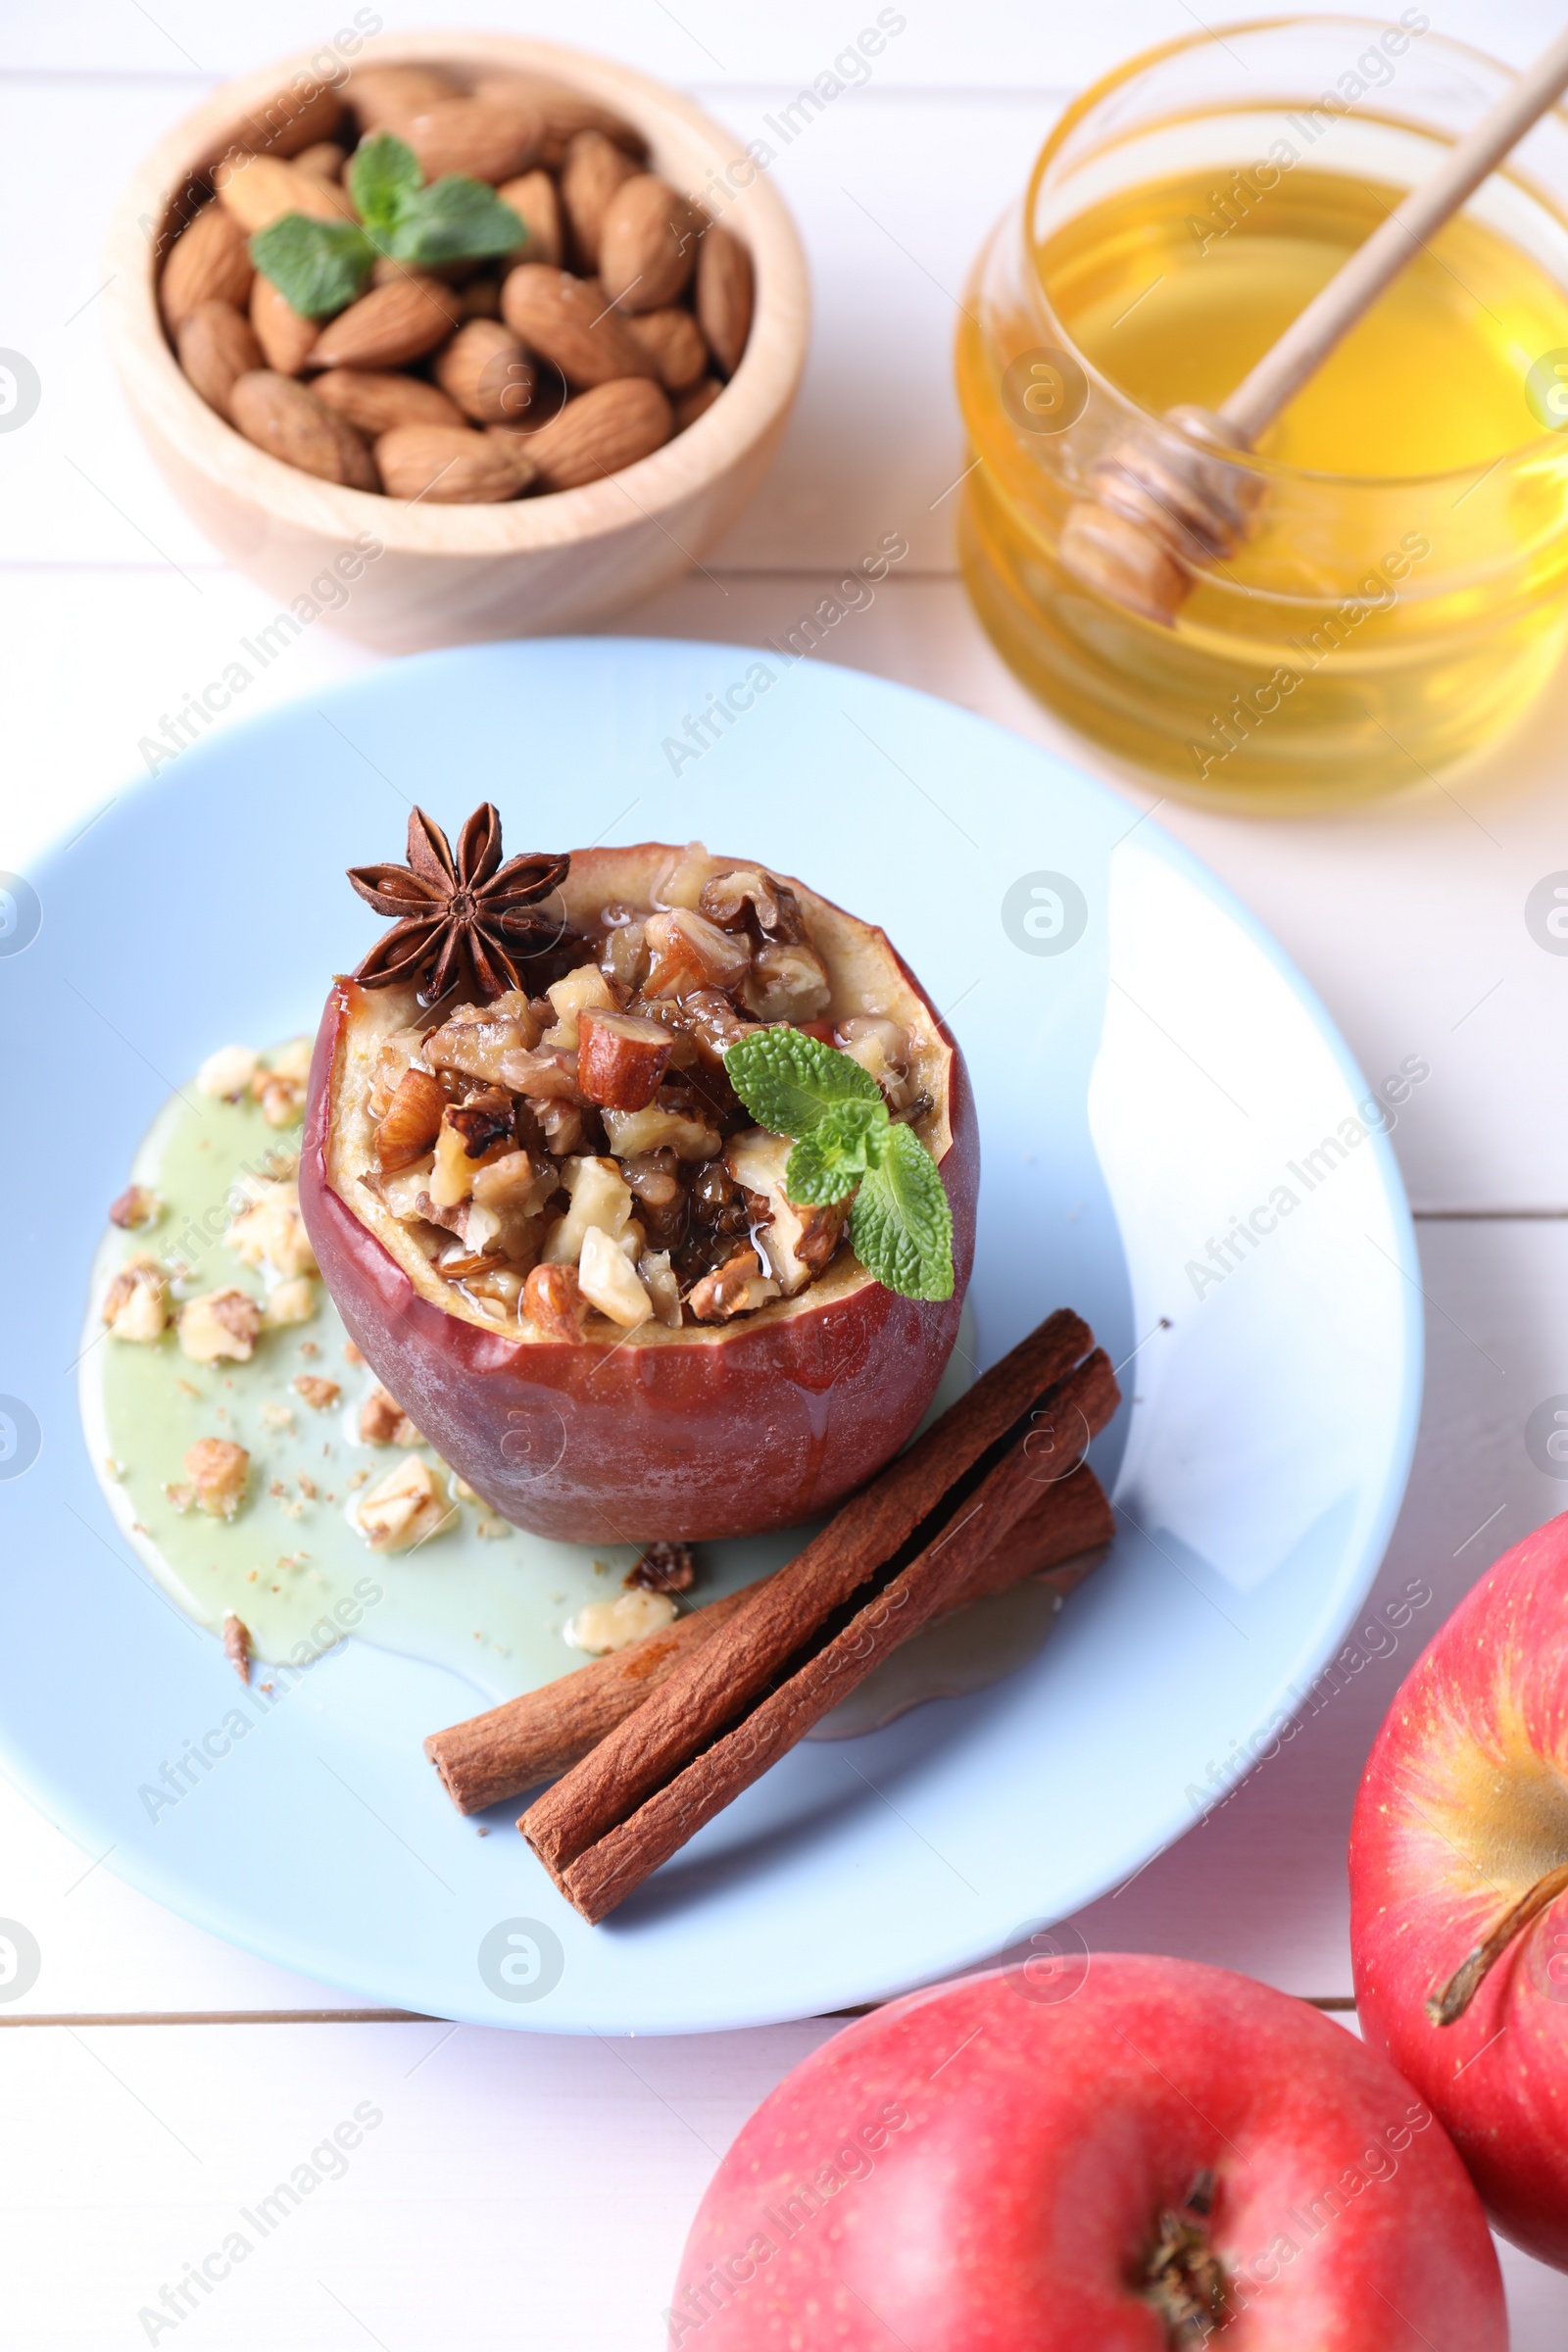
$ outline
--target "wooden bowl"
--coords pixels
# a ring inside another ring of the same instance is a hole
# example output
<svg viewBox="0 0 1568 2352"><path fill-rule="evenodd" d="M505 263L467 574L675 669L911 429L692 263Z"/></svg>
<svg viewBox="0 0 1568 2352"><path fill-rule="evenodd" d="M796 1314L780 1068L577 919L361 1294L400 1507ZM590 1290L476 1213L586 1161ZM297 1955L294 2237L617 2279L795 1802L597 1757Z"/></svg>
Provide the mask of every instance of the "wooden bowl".
<svg viewBox="0 0 1568 2352"><path fill-rule="evenodd" d="M752 335L736 374L705 416L653 455L594 485L497 505L442 506L397 500L333 485L275 460L244 439L200 398L179 368L162 325L155 294L160 261L180 204L271 95L311 64L305 54L229 82L176 125L131 177L112 226L108 259L111 348L132 411L167 480L199 525L235 564L288 605L366 533L384 551L365 565L333 623L362 641L393 654L480 639L575 629L639 601L680 575L724 532L759 484L780 441L803 370L809 326L805 254L783 202L735 138L682 96L624 67L574 49L495 33L425 32L368 41L355 64L439 63L463 79L511 71L549 75L618 111L648 138L653 167L709 208L751 248L758 282Z"/></svg>

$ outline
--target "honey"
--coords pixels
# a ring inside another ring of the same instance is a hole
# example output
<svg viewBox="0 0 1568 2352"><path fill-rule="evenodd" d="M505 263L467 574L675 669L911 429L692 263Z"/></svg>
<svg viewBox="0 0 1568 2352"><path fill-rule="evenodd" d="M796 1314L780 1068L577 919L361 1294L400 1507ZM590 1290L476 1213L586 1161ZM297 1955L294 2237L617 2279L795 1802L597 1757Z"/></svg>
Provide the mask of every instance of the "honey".
<svg viewBox="0 0 1568 2352"><path fill-rule="evenodd" d="M957 384L973 456L960 521L961 564L978 612L1005 658L1042 699L1114 754L1217 806L1285 812L1403 789L1490 744L1522 713L1556 665L1568 625L1568 228L1540 172L1497 175L1406 268L1264 434L1245 469L1257 476L1256 527L1236 554L1203 572L1169 629L1113 606L1061 569L1054 553L1062 524L1098 458L1178 403L1216 407L1444 149L1447 124L1422 130L1385 105L1149 108L1149 121L1092 135L1102 85L1047 146L1020 220L1004 221L975 270L958 338Z"/></svg>

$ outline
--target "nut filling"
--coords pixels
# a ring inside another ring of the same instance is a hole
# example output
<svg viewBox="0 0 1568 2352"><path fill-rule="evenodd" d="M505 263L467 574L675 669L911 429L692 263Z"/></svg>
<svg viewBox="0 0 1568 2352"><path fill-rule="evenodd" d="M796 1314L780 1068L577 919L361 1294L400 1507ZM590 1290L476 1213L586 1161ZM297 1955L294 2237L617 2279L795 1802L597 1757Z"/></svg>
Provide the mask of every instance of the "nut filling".
<svg viewBox="0 0 1568 2352"><path fill-rule="evenodd" d="M760 866L723 863L695 844L643 867L647 898L569 899L566 925L548 949L527 955L517 986L486 999L465 980L424 1008L411 988L374 1000L382 1024L363 1089L368 1149L344 1190L373 1227L380 1209L466 1309L539 1339L610 1338L657 1324L668 1329L728 1323L804 1294L849 1252L846 1200L823 1206L792 1202L784 1187L791 1141L759 1127L729 1083L723 1054L763 1027L789 1026L847 1053L876 1081L889 1114L940 1152L940 1041L911 1034L891 955L885 973L848 962L815 937L796 889Z"/></svg>

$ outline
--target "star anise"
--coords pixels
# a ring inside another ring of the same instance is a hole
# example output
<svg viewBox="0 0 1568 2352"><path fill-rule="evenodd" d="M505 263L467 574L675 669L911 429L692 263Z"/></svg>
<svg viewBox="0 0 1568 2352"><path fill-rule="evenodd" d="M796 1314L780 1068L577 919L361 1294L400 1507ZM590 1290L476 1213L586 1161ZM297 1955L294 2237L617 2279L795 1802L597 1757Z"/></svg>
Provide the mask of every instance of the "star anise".
<svg viewBox="0 0 1568 2352"><path fill-rule="evenodd" d="M502 827L498 809L487 802L472 813L462 830L455 857L443 829L416 807L409 819L406 866L391 863L348 869L352 887L380 914L398 918L352 976L368 988L416 983L424 1002L434 1003L460 983L468 996L489 1000L522 985L518 962L555 945L563 922L538 905L562 884L569 869L569 855L522 854L502 863Z"/></svg>

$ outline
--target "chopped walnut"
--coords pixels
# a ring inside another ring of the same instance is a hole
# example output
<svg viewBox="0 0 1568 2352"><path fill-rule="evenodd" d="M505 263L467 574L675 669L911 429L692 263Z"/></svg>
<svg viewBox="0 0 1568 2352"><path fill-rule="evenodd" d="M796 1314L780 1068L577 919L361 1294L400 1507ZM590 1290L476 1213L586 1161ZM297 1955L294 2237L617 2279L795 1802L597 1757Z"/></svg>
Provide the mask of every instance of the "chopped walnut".
<svg viewBox="0 0 1568 2352"><path fill-rule="evenodd" d="M211 1516L232 1519L241 1505L247 1485L251 1458L247 1448L222 1438L205 1438L196 1442L185 1453L182 1465L186 1478L191 1482L196 1502L202 1511Z"/></svg>
<svg viewBox="0 0 1568 2352"><path fill-rule="evenodd" d="M385 1388L377 1385L361 1405L359 1417L359 1436L362 1443L377 1446L416 1446L426 1443L421 1434Z"/></svg>
<svg viewBox="0 0 1568 2352"><path fill-rule="evenodd" d="M796 943L806 936L795 892L759 867L741 867L711 878L705 884L698 901L699 912L728 931L748 930L761 939Z"/></svg>
<svg viewBox="0 0 1568 2352"><path fill-rule="evenodd" d="M101 1309L102 1319L112 1337L136 1344L151 1344L160 1340L171 1319L169 1281L165 1268L151 1256L137 1255L121 1267L111 1280Z"/></svg>
<svg viewBox="0 0 1568 2352"><path fill-rule="evenodd" d="M514 1149L514 1108L510 1095L500 1088L490 1088L470 1098L466 1103L447 1105L436 1140L435 1157L428 1184L430 1197L439 1207L453 1207L470 1196L476 1171L484 1161L508 1154Z"/></svg>
<svg viewBox="0 0 1568 2352"><path fill-rule="evenodd" d="M530 1050L539 1043L540 1025L524 994L511 990L488 1004L461 1006L446 1022L423 1040L422 1058L434 1069L451 1069L492 1085L502 1082L501 1058L509 1053Z"/></svg>
<svg viewBox="0 0 1568 2352"><path fill-rule="evenodd" d="M300 1037L274 1053L269 1065L256 1067L250 1078L250 1092L261 1104L266 1122L275 1129L297 1124L303 1115L312 1052L310 1041Z"/></svg>
<svg viewBox="0 0 1568 2352"><path fill-rule="evenodd" d="M745 1249L729 1259L723 1266L702 1278L691 1291L687 1303L695 1319L702 1322L723 1322L752 1310L780 1295L780 1284L770 1276L762 1276L760 1261L755 1249Z"/></svg>
<svg viewBox="0 0 1568 2352"><path fill-rule="evenodd" d="M766 1221L756 1220L758 1243L784 1297L796 1296L830 1262L842 1239L851 1204L849 1200L825 1206L799 1205L788 1200L784 1181L791 1146L789 1139L757 1128L732 1138L725 1150L725 1166L747 1192L766 1203Z"/></svg>
<svg viewBox="0 0 1568 2352"><path fill-rule="evenodd" d="M710 1159L720 1151L722 1139L716 1129L705 1121L655 1103L643 1110L625 1111L607 1109L601 1115L612 1150L617 1157L639 1156L667 1148L683 1163L694 1164Z"/></svg>
<svg viewBox="0 0 1568 2352"><path fill-rule="evenodd" d="M360 1497L356 1510L357 1524L372 1549L390 1552L408 1551L428 1540L456 1515L456 1506L448 1502L442 1479L417 1455L409 1456Z"/></svg>
<svg viewBox="0 0 1568 2352"><path fill-rule="evenodd" d="M685 1543L658 1542L647 1546L639 1560L626 1574L622 1581L627 1590L641 1589L657 1592L684 1592L691 1590L695 1577L695 1566L691 1547Z"/></svg>
<svg viewBox="0 0 1568 2352"><path fill-rule="evenodd" d="M253 1049L232 1044L217 1051L202 1063L196 1078L197 1091L212 1098L237 1102L247 1093L258 1064L259 1056Z"/></svg>
<svg viewBox="0 0 1568 2352"><path fill-rule="evenodd" d="M563 1630L568 1645L596 1656L621 1649L674 1622L676 1605L667 1592L641 1590L624 1592L613 1600L592 1601L580 1608Z"/></svg>
<svg viewBox="0 0 1568 2352"><path fill-rule="evenodd" d="M295 1377L291 1385L293 1389L313 1410L324 1410L336 1405L342 1394L340 1385L336 1382L317 1375L303 1374Z"/></svg>
<svg viewBox="0 0 1568 2352"><path fill-rule="evenodd" d="M365 1359L362 1352L352 1340L346 1339L342 1350L343 1360L351 1365L359 1365L364 1363Z"/></svg>
<svg viewBox="0 0 1568 2352"><path fill-rule="evenodd" d="M535 1107L548 1151L553 1156L564 1157L580 1152L584 1141L584 1128L581 1110L573 1103L557 1101L537 1103Z"/></svg>
<svg viewBox="0 0 1568 2352"><path fill-rule="evenodd" d="M247 1179L242 1189L242 1204L231 1218L224 1237L225 1245L250 1268L268 1266L284 1279L317 1273L317 1262L300 1212L297 1182L259 1177Z"/></svg>
<svg viewBox="0 0 1568 2352"><path fill-rule="evenodd" d="M242 1682L248 1685L250 1673L251 1640L248 1628L235 1612L229 1611L224 1615L222 1632L225 1656L234 1667Z"/></svg>
<svg viewBox="0 0 1568 2352"><path fill-rule="evenodd" d="M824 1012L831 999L831 988L822 958L808 944L766 943L757 951L741 993L748 1007L761 1023L788 1022L801 1025Z"/></svg>
<svg viewBox="0 0 1568 2352"><path fill-rule="evenodd" d="M137 1229L156 1222L162 1213L163 1204L158 1195L149 1188L132 1184L112 1204L109 1211L110 1222L122 1229Z"/></svg>
<svg viewBox="0 0 1568 2352"><path fill-rule="evenodd" d="M642 991L646 999L683 996L696 989L710 987L725 989L741 985L751 965L751 954L747 940L724 931L696 910L679 908L649 917L644 934L654 958Z"/></svg>
<svg viewBox="0 0 1568 2352"><path fill-rule="evenodd" d="M179 1309L177 1336L181 1351L194 1362L209 1363L224 1359L249 1361L262 1326L261 1311L256 1301L238 1288L227 1288L191 1298Z"/></svg>

